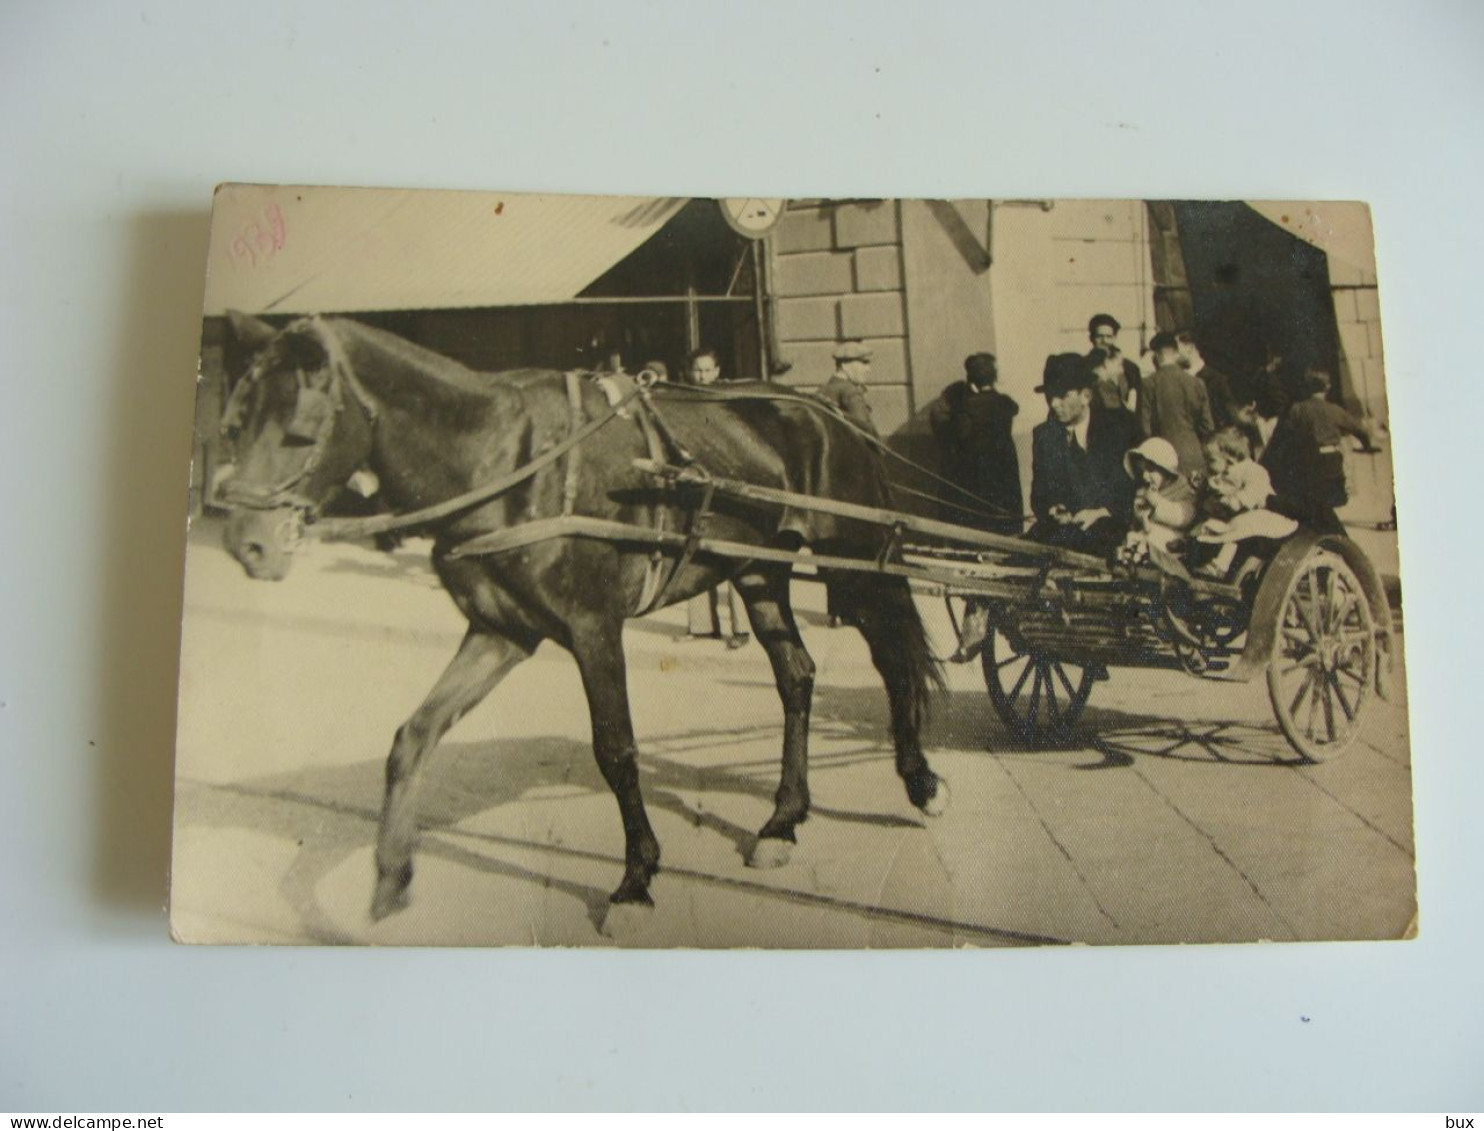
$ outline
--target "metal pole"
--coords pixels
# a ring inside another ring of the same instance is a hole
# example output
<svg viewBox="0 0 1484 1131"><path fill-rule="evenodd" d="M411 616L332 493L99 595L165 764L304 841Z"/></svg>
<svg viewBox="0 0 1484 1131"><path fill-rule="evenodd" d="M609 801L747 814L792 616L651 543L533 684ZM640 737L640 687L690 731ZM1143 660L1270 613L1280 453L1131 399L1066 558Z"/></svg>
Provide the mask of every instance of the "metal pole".
<svg viewBox="0 0 1484 1131"><path fill-rule="evenodd" d="M686 293L685 291L687 353L700 348L699 305L697 299L697 289L695 283L694 262L687 258L686 269Z"/></svg>
<svg viewBox="0 0 1484 1131"><path fill-rule="evenodd" d="M753 293L759 368L759 377L764 380L770 379L772 372L769 354L769 344L766 323L766 297L764 293L762 240L751 240L750 249L753 277Z"/></svg>

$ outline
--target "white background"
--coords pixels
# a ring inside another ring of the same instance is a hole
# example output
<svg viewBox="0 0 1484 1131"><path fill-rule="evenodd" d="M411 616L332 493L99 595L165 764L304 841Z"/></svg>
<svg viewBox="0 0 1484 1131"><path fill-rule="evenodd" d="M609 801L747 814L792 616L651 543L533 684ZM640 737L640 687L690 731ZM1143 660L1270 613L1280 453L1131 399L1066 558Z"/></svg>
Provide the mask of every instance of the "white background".
<svg viewBox="0 0 1484 1131"><path fill-rule="evenodd" d="M620 1107L1379 1108L1475 1112L1484 1106L1484 996L1480 696L1480 287L1484 7L1465 2L1038 5L674 3L508 5L4 3L0 4L0 411L4 534L0 768L0 1108L52 1111L345 1107ZM178 625L194 368L211 188L224 180L657 194L1360 198L1373 203L1404 541L1422 935L1411 943L902 954L664 954L188 949L168 943L164 918Z"/></svg>

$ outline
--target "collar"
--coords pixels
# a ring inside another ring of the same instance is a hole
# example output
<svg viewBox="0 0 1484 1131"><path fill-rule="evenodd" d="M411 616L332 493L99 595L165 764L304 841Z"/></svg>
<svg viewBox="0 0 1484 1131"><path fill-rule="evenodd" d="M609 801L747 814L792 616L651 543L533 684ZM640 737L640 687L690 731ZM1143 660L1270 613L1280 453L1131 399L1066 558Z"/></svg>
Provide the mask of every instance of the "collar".
<svg viewBox="0 0 1484 1131"><path fill-rule="evenodd" d="M1084 452L1089 450L1088 437L1092 415L1090 410L1084 417L1080 423L1065 427L1067 432L1075 436L1078 444Z"/></svg>

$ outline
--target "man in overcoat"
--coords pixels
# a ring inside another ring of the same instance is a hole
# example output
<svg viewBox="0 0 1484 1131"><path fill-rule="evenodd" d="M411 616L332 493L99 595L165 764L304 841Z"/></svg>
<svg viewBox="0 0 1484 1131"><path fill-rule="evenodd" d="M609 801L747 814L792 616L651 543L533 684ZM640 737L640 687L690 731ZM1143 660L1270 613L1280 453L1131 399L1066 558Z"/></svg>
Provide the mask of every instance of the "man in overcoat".
<svg viewBox="0 0 1484 1131"><path fill-rule="evenodd" d="M1131 519L1135 485L1124 469L1124 456L1139 440L1131 414L1104 409L1094 396L1095 376L1083 356L1067 353L1048 357L1043 373L1043 384L1035 389L1046 396L1049 418L1033 430L1031 503L1036 519L1030 538L1096 554L1111 551L1124 537Z"/></svg>
<svg viewBox="0 0 1484 1131"><path fill-rule="evenodd" d="M944 516L950 521L965 521L965 514L972 515L970 523L987 531L1011 534L1021 534L1023 504L1017 454L1012 437L1012 422L1020 408L1014 400L997 390L997 361L991 353L975 353L965 359L965 379L948 387L928 409L928 421L938 448L940 470L943 476L975 497L971 500L949 495L949 505Z"/></svg>

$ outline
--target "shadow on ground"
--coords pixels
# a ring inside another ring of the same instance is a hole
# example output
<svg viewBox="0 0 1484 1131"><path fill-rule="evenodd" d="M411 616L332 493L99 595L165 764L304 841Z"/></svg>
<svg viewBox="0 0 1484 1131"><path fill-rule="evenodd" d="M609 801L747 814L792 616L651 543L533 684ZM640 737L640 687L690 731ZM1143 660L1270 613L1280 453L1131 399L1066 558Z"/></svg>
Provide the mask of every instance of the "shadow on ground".
<svg viewBox="0 0 1484 1131"><path fill-rule="evenodd" d="M298 852L280 884L280 893L311 935L325 942L351 942L317 901L319 883L352 855L374 842L382 798L384 763L379 760L266 776L225 784L182 783L178 819L182 828L241 829L295 844ZM448 830L477 815L543 790L562 789L609 796L588 743L560 737L444 744L428 761L418 802L418 824L425 834ZM770 803L777 783L778 761L770 758L718 767L698 767L682 758L738 740L736 731L702 730L660 736L648 743L641 757L643 791L650 811L665 811L726 838L744 858L754 843L756 832L686 800L683 794L740 795ZM424 836L417 854L439 857L468 868L551 887L580 900L595 928L601 924L609 892L591 886L567 882ZM914 828L919 822L890 812L898 798L884 798L880 812L860 812L815 804L814 817L884 828ZM850 751L817 759L818 768L891 757L886 751ZM567 849L612 865L615 886L621 871L621 852L608 856ZM621 834L616 805L610 814L616 850ZM525 842L479 834L520 848ZM368 900L372 877L365 877Z"/></svg>

